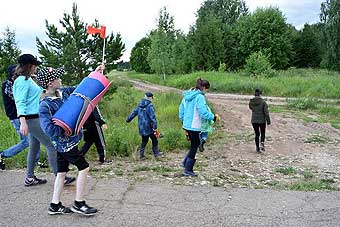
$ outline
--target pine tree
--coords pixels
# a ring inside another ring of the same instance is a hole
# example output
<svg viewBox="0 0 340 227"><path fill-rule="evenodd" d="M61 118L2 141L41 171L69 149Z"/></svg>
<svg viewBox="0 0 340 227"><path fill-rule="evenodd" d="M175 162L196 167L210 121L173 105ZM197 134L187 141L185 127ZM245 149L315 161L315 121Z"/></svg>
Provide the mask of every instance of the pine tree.
<svg viewBox="0 0 340 227"><path fill-rule="evenodd" d="M0 39L0 74L2 79L7 77L6 76L7 72L7 67L10 65L15 64L17 63L17 59L21 53L21 52L17 45L15 35L15 31L11 31L7 26L5 30L3 33L3 39Z"/></svg>
<svg viewBox="0 0 340 227"><path fill-rule="evenodd" d="M91 71L102 62L102 50L104 40L99 37L99 35L91 35L87 34L87 24L83 22L79 15L76 4L74 2L71 15L64 12L63 18L59 21L62 26L62 31L58 31L57 27L46 20L47 35L50 39L43 44L38 37L37 40L37 47L45 66L59 67L64 66L67 73L62 79L67 83L77 83ZM114 36L112 32L107 38L106 55L106 67L108 71L115 67L115 61L121 57L125 46L122 42L120 34ZM99 26L99 22L97 20L91 25Z"/></svg>

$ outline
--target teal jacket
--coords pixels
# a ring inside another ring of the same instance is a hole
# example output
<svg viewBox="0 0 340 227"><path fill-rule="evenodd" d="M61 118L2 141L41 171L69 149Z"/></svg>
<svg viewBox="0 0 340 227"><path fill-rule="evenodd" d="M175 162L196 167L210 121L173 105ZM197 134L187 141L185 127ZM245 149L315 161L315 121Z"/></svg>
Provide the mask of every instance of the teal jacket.
<svg viewBox="0 0 340 227"><path fill-rule="evenodd" d="M197 89L194 89L186 91L183 94L184 97L181 102L179 109L179 118L181 121L184 129L192 131L201 131L202 125L202 120L213 120L214 118L214 114L208 110L204 94L203 92Z"/></svg>
<svg viewBox="0 0 340 227"><path fill-rule="evenodd" d="M25 76L20 76L14 81L13 90L13 94L15 102L17 109L17 113L18 117L39 114L39 106L40 96L42 92L42 88L37 85L32 79L33 78L29 78L26 80Z"/></svg>

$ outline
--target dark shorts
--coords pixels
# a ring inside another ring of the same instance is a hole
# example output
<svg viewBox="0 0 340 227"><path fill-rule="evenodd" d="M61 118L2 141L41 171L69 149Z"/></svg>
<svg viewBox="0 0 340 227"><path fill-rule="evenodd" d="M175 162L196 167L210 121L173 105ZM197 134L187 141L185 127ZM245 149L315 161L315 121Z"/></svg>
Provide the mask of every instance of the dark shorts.
<svg viewBox="0 0 340 227"><path fill-rule="evenodd" d="M84 157L79 151L77 146L67 152L61 153L62 152L57 152L57 162L58 172L68 172L69 170L69 165L70 163L74 165L78 168L79 171L86 169L89 165L87 161L86 161Z"/></svg>

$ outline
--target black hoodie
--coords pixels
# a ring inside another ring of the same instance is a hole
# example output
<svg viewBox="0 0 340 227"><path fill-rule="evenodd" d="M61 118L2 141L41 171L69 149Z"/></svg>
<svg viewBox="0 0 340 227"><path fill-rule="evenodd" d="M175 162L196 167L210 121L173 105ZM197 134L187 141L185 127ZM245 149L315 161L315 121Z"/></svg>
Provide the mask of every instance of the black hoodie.
<svg viewBox="0 0 340 227"><path fill-rule="evenodd" d="M17 113L17 111L15 103L13 96L13 92L12 91L13 87L13 83L12 76L14 75L15 65L12 65L8 67L7 72L8 75L7 80L2 83L2 94L3 102L5 109L6 114L9 119L11 120L16 119L18 118Z"/></svg>
<svg viewBox="0 0 340 227"><path fill-rule="evenodd" d="M269 117L268 107L265 101L259 96L255 96L255 97L251 99L249 103L249 107L252 111L252 116L251 123L254 123L263 124L267 122L268 125L271 124L270 115Z"/></svg>

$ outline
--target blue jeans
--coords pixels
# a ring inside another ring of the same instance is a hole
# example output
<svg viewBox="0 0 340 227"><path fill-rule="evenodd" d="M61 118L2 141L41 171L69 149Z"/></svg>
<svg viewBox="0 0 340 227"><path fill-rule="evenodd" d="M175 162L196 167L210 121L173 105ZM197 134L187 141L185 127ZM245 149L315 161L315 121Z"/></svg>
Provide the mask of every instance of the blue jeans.
<svg viewBox="0 0 340 227"><path fill-rule="evenodd" d="M11 120L12 125L16 131L20 138L20 142L15 145L12 146L2 152L1 155L6 158L9 158L14 156L19 153L25 149L29 146L29 141L28 136L25 136L20 133L20 120L18 119L15 119ZM40 158L40 148L36 156L35 162L38 162Z"/></svg>
<svg viewBox="0 0 340 227"><path fill-rule="evenodd" d="M47 150L48 160L51 168L54 175L57 175L57 152L54 147L48 136L43 132L40 126L40 122L38 117L34 119L28 119L26 120L30 134L29 132L29 146L30 144L29 151L27 157L27 177L33 177L34 175L34 169L36 164L35 162L35 158L39 150L40 144L41 143L45 146Z"/></svg>

